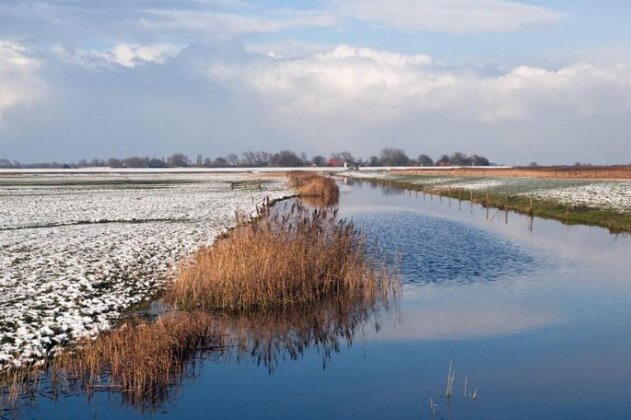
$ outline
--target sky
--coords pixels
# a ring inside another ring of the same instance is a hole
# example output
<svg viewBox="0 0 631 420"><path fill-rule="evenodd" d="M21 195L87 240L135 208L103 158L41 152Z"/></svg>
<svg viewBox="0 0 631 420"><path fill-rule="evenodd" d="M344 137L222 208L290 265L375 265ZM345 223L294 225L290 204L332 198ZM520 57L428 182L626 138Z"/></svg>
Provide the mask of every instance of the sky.
<svg viewBox="0 0 631 420"><path fill-rule="evenodd" d="M177 152L214 157L251 150L277 151L287 149L314 155L346 150L365 159L386 147L402 148L413 158L423 153L435 157L457 151L480 154L502 164L631 163L631 3L627 0L351 0L262 1L230 0L0 0L0 158L29 162L133 156L166 156Z"/></svg>

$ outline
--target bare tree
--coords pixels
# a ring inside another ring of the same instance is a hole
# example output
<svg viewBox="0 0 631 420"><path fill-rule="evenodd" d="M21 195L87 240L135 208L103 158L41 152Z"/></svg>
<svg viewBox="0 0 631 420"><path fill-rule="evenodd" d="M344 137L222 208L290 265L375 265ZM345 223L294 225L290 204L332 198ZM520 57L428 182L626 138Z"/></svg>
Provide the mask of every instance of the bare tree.
<svg viewBox="0 0 631 420"><path fill-rule="evenodd" d="M235 153L231 153L225 157L226 161L232 166L237 166L239 163L239 158Z"/></svg>
<svg viewBox="0 0 631 420"><path fill-rule="evenodd" d="M296 167L303 166L304 162L294 153L288 150L284 150L275 154L271 160L271 164L274 166L285 167Z"/></svg>
<svg viewBox="0 0 631 420"><path fill-rule="evenodd" d="M180 153L176 153L169 157L167 162L169 167L186 167L190 166L191 161L190 160L185 154Z"/></svg>
<svg viewBox="0 0 631 420"><path fill-rule="evenodd" d="M417 164L420 166L430 166L434 165L434 164L433 160L429 156L425 154L422 154L418 156L417 160Z"/></svg>
<svg viewBox="0 0 631 420"><path fill-rule="evenodd" d="M381 166L403 166L408 165L410 161L409 157L405 154L404 150L395 148L384 148L381 152L379 162Z"/></svg>
<svg viewBox="0 0 631 420"><path fill-rule="evenodd" d="M311 159L311 163L316 166L326 166L327 160L325 157L320 155L316 155Z"/></svg>

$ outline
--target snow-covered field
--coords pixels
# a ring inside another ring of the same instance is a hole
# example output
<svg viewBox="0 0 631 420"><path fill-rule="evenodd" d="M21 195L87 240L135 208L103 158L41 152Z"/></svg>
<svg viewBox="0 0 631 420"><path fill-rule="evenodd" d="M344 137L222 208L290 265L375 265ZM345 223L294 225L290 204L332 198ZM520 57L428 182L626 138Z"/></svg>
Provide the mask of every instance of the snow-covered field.
<svg viewBox="0 0 631 420"><path fill-rule="evenodd" d="M110 327L122 313L169 282L177 264L201 245L210 243L220 232L234 223L236 212L252 213L266 198L275 199L292 193L282 179L265 181L262 190L231 190L228 181L253 176L245 174L162 173L27 174L0 175L0 368L40 359L55 346L84 335L92 335Z"/></svg>
<svg viewBox="0 0 631 420"><path fill-rule="evenodd" d="M340 175L360 179L373 178L389 180L396 180L421 185L433 190L447 190L451 189L483 192L515 194L559 202L573 206L583 206L600 209L612 210L618 212L631 212L631 181L597 181L554 179L522 178L503 178L455 177L393 174L386 171L360 172L349 171Z"/></svg>
<svg viewBox="0 0 631 420"><path fill-rule="evenodd" d="M601 182L582 185L571 186L563 188L545 189L533 191L531 195L540 198L548 200L553 200L576 206L583 206L609 209L618 212L627 212L631 211L631 182Z"/></svg>

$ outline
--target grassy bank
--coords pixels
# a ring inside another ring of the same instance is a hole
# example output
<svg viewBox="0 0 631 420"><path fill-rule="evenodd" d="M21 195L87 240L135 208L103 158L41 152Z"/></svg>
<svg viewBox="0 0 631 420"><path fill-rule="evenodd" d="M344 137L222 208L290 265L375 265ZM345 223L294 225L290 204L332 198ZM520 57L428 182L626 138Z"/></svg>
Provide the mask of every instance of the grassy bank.
<svg viewBox="0 0 631 420"><path fill-rule="evenodd" d="M558 220L563 223L571 225L579 224L604 227L612 233L618 233L631 232L631 212L623 212L602 208L596 208L584 205L573 205L553 200L544 199L524 193L516 194L510 191L501 191L501 188L495 188L484 191L477 191L460 188L437 188L433 183L423 184L421 176L416 180L412 174L403 179L365 178L360 179L380 185L448 197L459 200L471 201L487 207L511 211L542 218Z"/></svg>

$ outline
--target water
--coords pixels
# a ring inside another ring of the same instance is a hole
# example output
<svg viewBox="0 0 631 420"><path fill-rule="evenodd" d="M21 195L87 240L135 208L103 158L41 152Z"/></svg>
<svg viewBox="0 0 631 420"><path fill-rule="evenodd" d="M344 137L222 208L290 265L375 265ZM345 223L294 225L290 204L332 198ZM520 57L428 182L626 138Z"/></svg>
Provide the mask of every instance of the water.
<svg viewBox="0 0 631 420"><path fill-rule="evenodd" d="M480 208L463 202L388 190L363 184L344 187L339 208L374 238L388 257L399 256L404 287L400 311L381 316L379 332L370 321L359 326L351 342L341 339L328 358L324 347L306 347L295 358L280 350L273 369L251 356L211 358L198 365L194 377L185 378L155 410L142 411L122 403L119 395L101 393L88 400L84 395L60 397L56 402L43 397L23 413L30 417L63 418L157 417L270 418L477 418L481 419L532 418L629 418L631 414L631 254L631 238L611 235L605 229L568 225ZM452 399L445 400L446 378L450 360L456 372ZM464 376L471 394L477 389L477 398L464 397ZM432 416L430 398L437 405Z"/></svg>

